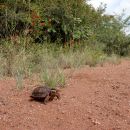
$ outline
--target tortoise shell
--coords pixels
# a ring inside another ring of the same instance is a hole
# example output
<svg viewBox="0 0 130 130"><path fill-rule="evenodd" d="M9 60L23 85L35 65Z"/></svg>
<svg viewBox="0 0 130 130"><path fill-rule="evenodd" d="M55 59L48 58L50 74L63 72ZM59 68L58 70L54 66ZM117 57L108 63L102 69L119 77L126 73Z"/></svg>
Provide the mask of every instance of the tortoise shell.
<svg viewBox="0 0 130 130"><path fill-rule="evenodd" d="M49 87L45 86L37 86L33 91L31 97L37 99L42 99L49 95L51 91L51 89Z"/></svg>
<svg viewBox="0 0 130 130"><path fill-rule="evenodd" d="M52 89L47 86L38 85L37 87L36 85L36 87L33 91L31 95L31 99L32 98L35 100L44 101L44 103L48 102L49 100L52 101L56 96L58 100L59 98L60 100L60 94L58 89L56 89L52 88Z"/></svg>

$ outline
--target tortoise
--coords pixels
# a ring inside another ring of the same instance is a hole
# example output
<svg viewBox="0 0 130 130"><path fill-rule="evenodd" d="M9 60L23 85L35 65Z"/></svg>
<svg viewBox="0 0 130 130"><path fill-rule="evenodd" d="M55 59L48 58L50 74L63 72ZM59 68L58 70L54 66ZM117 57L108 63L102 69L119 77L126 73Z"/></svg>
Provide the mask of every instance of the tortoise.
<svg viewBox="0 0 130 130"><path fill-rule="evenodd" d="M35 100L44 102L45 105L48 101L52 101L55 97L58 99L60 99L60 95L59 90L60 89L50 88L47 86L38 85L33 91L30 97Z"/></svg>

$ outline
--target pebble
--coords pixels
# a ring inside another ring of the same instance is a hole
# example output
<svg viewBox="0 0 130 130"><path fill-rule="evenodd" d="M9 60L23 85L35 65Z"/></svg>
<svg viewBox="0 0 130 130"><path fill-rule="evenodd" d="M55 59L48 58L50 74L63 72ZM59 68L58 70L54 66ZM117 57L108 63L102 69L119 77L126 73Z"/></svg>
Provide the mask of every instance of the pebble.
<svg viewBox="0 0 130 130"><path fill-rule="evenodd" d="M97 119L93 119L92 122L94 125L100 125L101 124Z"/></svg>

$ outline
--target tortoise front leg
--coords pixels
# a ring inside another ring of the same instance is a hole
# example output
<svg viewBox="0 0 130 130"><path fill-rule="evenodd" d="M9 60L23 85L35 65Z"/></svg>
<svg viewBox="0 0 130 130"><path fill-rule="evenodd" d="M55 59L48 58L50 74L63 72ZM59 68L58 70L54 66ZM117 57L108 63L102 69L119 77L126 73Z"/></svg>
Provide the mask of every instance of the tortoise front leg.
<svg viewBox="0 0 130 130"><path fill-rule="evenodd" d="M57 99L59 99L60 101L61 98L59 93L56 94Z"/></svg>
<svg viewBox="0 0 130 130"><path fill-rule="evenodd" d="M45 97L47 98L44 99L44 104L46 105L49 100L50 96L49 95Z"/></svg>

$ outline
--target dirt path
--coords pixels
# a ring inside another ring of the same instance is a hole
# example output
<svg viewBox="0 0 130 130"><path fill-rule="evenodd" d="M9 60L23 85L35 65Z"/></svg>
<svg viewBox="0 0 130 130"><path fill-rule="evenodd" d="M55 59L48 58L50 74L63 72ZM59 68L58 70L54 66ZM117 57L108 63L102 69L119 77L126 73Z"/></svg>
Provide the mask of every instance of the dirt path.
<svg viewBox="0 0 130 130"><path fill-rule="evenodd" d="M85 67L74 72L71 78L67 81L67 85L65 89L62 89L61 95L62 99L60 101L56 100L45 105L37 102L29 102L29 96L33 88L29 86L31 86L29 82L28 83L23 91L18 92L15 88L15 82L12 80L4 80L0 81L0 130L130 130L130 61L122 61L121 65L107 65L104 67L97 67L93 68Z"/></svg>

